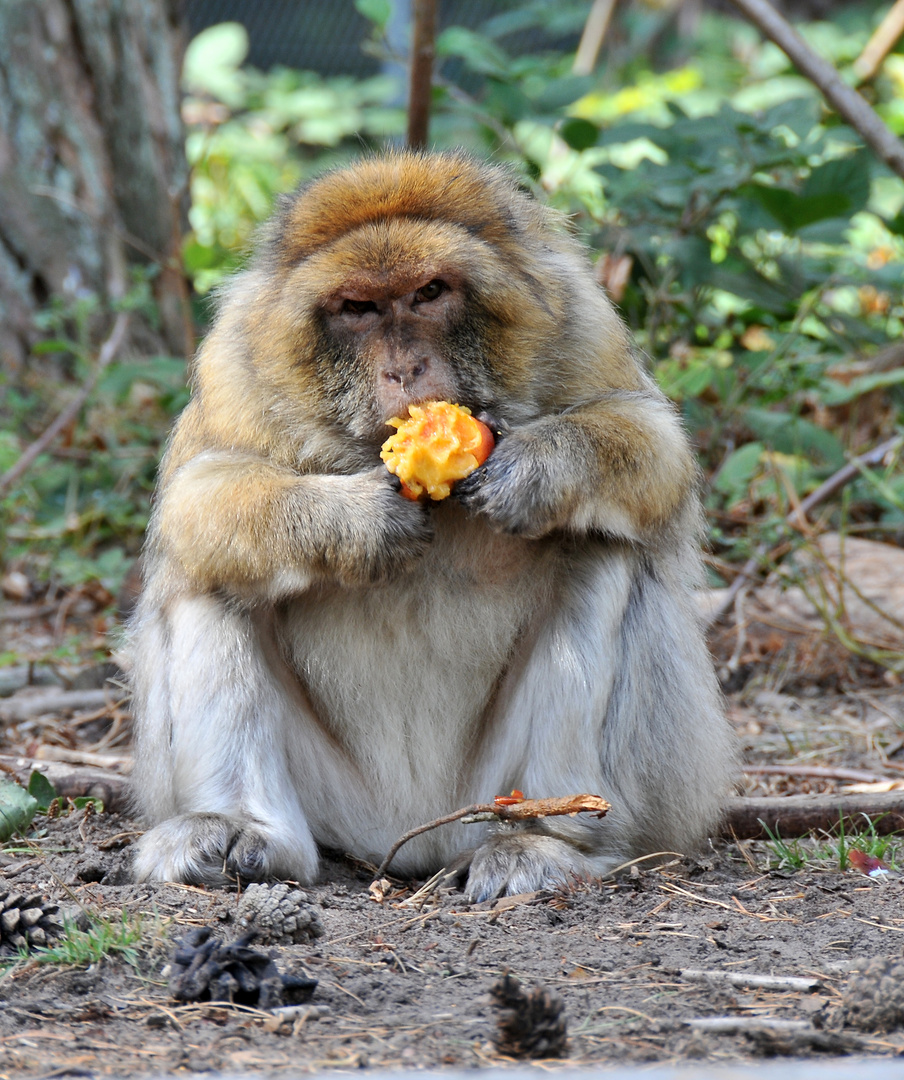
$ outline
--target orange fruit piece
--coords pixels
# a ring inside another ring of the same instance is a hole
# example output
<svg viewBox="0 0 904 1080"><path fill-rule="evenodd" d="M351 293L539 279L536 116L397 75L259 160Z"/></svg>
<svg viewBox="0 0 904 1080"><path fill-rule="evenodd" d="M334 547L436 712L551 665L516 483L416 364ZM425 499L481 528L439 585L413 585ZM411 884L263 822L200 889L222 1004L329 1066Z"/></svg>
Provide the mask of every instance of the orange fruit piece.
<svg viewBox="0 0 904 1080"><path fill-rule="evenodd" d="M387 422L398 430L383 443L380 456L389 470L402 481L402 494L413 501L425 496L437 502L449 496L452 484L470 474L486 460L495 445L494 437L489 427L472 416L469 408L441 401L409 406L409 415L407 419L393 418Z"/></svg>

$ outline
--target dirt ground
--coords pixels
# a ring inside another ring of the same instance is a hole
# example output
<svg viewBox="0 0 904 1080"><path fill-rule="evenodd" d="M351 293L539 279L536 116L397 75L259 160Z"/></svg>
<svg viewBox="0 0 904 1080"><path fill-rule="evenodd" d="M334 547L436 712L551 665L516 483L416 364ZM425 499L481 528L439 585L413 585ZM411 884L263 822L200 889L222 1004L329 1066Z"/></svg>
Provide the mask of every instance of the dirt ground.
<svg viewBox="0 0 904 1080"><path fill-rule="evenodd" d="M368 1067L441 1068L515 1064L517 1045L500 1037L500 1011L489 991L506 974L546 992L524 1026L555 1058L544 1059L544 1067L684 1061L734 1062L769 1057L894 1056L904 1054L904 931L904 886L896 871L874 879L838 864L838 837L776 845L714 841L708 850L658 867L634 866L613 881L577 882L569 889L470 906L456 885L392 880L382 896L371 894L372 870L334 854L325 860L322 883L306 890L306 910L323 932L297 944L254 943L283 973L317 980L308 1001L284 1014L248 1005L177 1000L171 984L175 944L199 926L228 943L243 933L238 892L131 883L131 848L141 825L115 813L78 810L52 820L39 816L27 843L11 842L0 854L0 897L41 895L76 916L140 926L140 941L133 951L74 966L6 956L0 983L0 1077L117 1076L218 1070L267 1074ZM788 772L746 773L741 789L750 795L849 790L854 769L869 789L888 788L904 780L904 691L877 678L856 688L793 685L777 677L753 679L729 698L729 711L750 766L781 765ZM7 755L53 748L55 756L127 766L129 725L115 710L95 716L43 717L7 723L0 752ZM902 863L900 843L887 857ZM567 1023L567 1042L553 1037Z"/></svg>

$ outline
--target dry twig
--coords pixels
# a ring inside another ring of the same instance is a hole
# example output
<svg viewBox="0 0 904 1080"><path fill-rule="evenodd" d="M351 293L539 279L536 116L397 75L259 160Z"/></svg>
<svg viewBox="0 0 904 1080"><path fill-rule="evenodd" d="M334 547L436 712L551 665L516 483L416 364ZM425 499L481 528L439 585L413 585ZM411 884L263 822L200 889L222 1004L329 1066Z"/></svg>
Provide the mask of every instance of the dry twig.
<svg viewBox="0 0 904 1080"><path fill-rule="evenodd" d="M871 37L861 54L853 64L854 71L861 82L869 82L876 76L886 57L904 33L904 0L896 0Z"/></svg>
<svg viewBox="0 0 904 1080"><path fill-rule="evenodd" d="M405 843L423 833L443 825L467 818L478 820L524 821L549 816L573 815L584 812L593 813L598 817L604 816L610 808L610 804L598 795L583 794L571 796L536 799L521 799L509 804L499 802L471 805L408 831L395 842L373 876L378 881L385 873L396 854Z"/></svg>
<svg viewBox="0 0 904 1080"><path fill-rule="evenodd" d="M724 983L738 988L780 991L788 990L792 991L811 992L819 989L822 984L818 979L787 976L777 976L749 973L712 970L682 969L679 974L684 981L707 983Z"/></svg>
<svg viewBox="0 0 904 1080"><path fill-rule="evenodd" d="M772 765L746 765L742 768L744 773L754 775L783 775L847 781L858 783L877 783L890 782L890 778L861 770L836 767L798 765L792 764L783 765L778 764Z"/></svg>

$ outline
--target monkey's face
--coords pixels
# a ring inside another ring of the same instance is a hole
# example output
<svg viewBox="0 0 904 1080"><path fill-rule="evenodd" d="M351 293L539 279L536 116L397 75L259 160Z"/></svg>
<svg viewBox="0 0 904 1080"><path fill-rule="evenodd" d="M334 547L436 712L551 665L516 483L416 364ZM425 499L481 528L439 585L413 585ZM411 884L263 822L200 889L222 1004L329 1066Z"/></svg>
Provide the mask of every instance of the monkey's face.
<svg viewBox="0 0 904 1080"><path fill-rule="evenodd" d="M310 259L309 271L321 282L314 315L319 328L319 347L315 360L317 377L327 396L329 411L356 437L383 441L390 417L405 416L410 405L430 400L447 400L471 406L475 411L493 407L500 393L491 363L489 342L491 318L475 297L481 268L475 265L474 245L454 226L400 219L370 224L343 237Z"/></svg>
<svg viewBox="0 0 904 1080"><path fill-rule="evenodd" d="M505 340L507 325L517 322L520 309L511 273L490 248L456 224L400 217L366 224L342 236L307 257L288 274L281 292L285 305L303 303L311 343L297 362L303 379L316 388L319 412L355 438L378 444L388 436L387 420L406 415L410 405L430 400L446 400L469 406L473 412L497 411L506 397Z"/></svg>

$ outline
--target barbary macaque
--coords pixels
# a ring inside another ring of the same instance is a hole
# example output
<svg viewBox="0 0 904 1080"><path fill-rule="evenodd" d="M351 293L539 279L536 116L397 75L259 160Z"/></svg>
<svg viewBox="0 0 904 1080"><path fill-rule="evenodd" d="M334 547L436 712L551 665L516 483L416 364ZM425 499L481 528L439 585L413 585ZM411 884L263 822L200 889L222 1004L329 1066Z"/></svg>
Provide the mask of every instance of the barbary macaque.
<svg viewBox="0 0 904 1080"><path fill-rule="evenodd" d="M377 862L402 832L463 806L520 788L530 798L599 793L613 804L607 817L544 818L529 826L448 825L424 833L402 848L393 869L414 876L471 858L466 893L474 901L594 877L644 853L690 850L716 825L733 766L732 744L694 604L700 518L695 460L674 410L652 382L582 249L553 212L523 192L507 172L459 153L427 154L397 151L321 177L282 202L252 261L222 292L218 317L195 362L192 397L175 428L164 460L146 550L146 584L132 628L136 738L135 792L150 827L138 845L137 878L205 883L281 878L310 883L318 874L318 846ZM431 400L461 404L490 423L498 440L487 460L440 501L406 499L379 457L391 420Z"/></svg>

